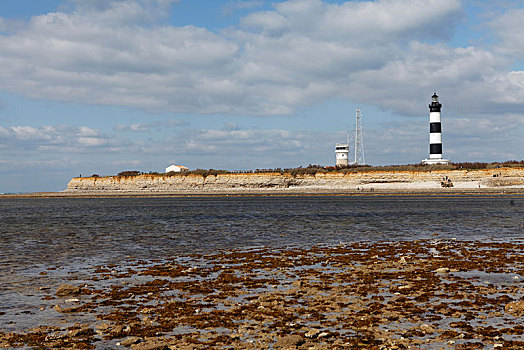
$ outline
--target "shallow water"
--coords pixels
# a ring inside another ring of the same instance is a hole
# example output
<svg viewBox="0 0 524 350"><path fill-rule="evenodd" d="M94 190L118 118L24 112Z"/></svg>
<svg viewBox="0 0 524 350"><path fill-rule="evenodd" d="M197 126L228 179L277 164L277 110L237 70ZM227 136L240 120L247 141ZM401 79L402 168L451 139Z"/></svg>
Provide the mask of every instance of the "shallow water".
<svg viewBox="0 0 524 350"><path fill-rule="evenodd" d="M520 197L494 196L485 197L360 196L277 196L271 197L133 198L76 199L70 198L0 199L0 330L22 329L57 320L56 311L37 312L39 307L50 308L54 302L43 302L41 288L54 288L70 279L80 281L89 268L136 259L157 260L197 253L209 253L225 249L265 246L274 248L307 247L319 244L329 245L341 242L369 241L373 242L430 239L449 239L483 241L521 242L524 237L524 199ZM69 316L60 316L64 323Z"/></svg>
<svg viewBox="0 0 524 350"><path fill-rule="evenodd" d="M93 259L105 261L116 261L128 255L144 258L159 258L193 252L207 252L219 249L262 245L280 247L334 242L367 240L372 241L422 239L438 234L439 238L456 238L462 240L480 240L491 239L508 241L524 236L524 199L516 197L453 197L449 198L415 197L286 196L280 197L155 198L57 199L0 199L0 269L5 270L17 270L40 264L48 265L68 263L80 259Z"/></svg>

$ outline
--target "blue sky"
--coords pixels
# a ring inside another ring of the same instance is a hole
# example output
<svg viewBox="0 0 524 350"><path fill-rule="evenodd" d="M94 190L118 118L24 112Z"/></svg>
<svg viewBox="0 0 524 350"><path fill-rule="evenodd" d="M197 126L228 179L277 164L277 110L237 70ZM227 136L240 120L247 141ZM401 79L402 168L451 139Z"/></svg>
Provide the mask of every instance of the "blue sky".
<svg viewBox="0 0 524 350"><path fill-rule="evenodd" d="M436 90L444 106L442 112L444 156L454 161L500 161L524 158L524 37L524 1L393 0L361 1L288 0L284 1L243 0L1 0L0 5L0 192L56 191L64 189L72 176L97 174L110 175L124 170L161 171L170 164L181 164L192 168L245 169L304 166L311 164L333 165L335 143L344 141L347 132L352 133L356 107L362 110L366 161L374 165L417 163L428 156L428 102Z"/></svg>

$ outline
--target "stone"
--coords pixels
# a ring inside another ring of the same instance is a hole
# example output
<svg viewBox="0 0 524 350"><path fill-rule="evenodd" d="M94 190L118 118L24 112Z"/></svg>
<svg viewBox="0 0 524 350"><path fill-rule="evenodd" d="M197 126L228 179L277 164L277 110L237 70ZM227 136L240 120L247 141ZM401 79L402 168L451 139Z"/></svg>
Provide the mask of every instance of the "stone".
<svg viewBox="0 0 524 350"><path fill-rule="evenodd" d="M169 344L163 339L149 339L142 342L136 344L132 344L131 347L132 350L169 350Z"/></svg>
<svg viewBox="0 0 524 350"><path fill-rule="evenodd" d="M76 295L81 293L81 288L77 286L73 286L68 284L61 284L57 289L56 295L59 296L65 296L72 295Z"/></svg>
<svg viewBox="0 0 524 350"><path fill-rule="evenodd" d="M274 348L287 349L294 348L303 344L304 343L304 339L299 335L290 335L282 337L275 343Z"/></svg>
<svg viewBox="0 0 524 350"><path fill-rule="evenodd" d="M100 324L95 327L97 330L104 331L108 331L111 327L112 326L108 323L104 322Z"/></svg>
<svg viewBox="0 0 524 350"><path fill-rule="evenodd" d="M423 324L419 326L419 329L423 332L427 334L431 334L435 332L435 330L431 325L425 324Z"/></svg>
<svg viewBox="0 0 524 350"><path fill-rule="evenodd" d="M82 305L79 305L71 307L64 308L59 305L55 305L54 308L57 312L64 313L73 313L81 311Z"/></svg>
<svg viewBox="0 0 524 350"><path fill-rule="evenodd" d="M510 314L515 317L519 317L524 316L524 301L519 301L517 302L511 302L505 305L505 312Z"/></svg>
<svg viewBox="0 0 524 350"><path fill-rule="evenodd" d="M443 267L444 268L439 268L434 271L437 273L447 273L451 270L449 268Z"/></svg>
<svg viewBox="0 0 524 350"><path fill-rule="evenodd" d="M68 335L71 337L79 337L92 335L94 332L89 326L89 325L85 324L87 325L83 325L79 328L75 329L69 331Z"/></svg>
<svg viewBox="0 0 524 350"><path fill-rule="evenodd" d="M308 338L314 338L318 336L319 333L320 335L320 330L316 329L306 329L306 332L305 337Z"/></svg>
<svg viewBox="0 0 524 350"><path fill-rule="evenodd" d="M120 342L120 344L121 346L128 347L134 344L136 344L140 342L141 340L141 338L135 336L131 336Z"/></svg>

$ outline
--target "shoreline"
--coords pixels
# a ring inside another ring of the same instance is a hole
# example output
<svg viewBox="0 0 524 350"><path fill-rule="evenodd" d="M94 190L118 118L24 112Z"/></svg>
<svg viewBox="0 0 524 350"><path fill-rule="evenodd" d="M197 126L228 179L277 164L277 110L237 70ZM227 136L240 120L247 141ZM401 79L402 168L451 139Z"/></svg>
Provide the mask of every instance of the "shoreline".
<svg viewBox="0 0 524 350"><path fill-rule="evenodd" d="M419 195L430 196L492 196L496 195L519 196L524 196L524 188L519 187L513 188L504 187L502 188L453 188L431 189L376 189L372 190L368 189L361 190L349 189L345 190L319 189L261 189L247 190L249 189L235 190L199 190L177 191L81 191L39 192L11 194L0 194L0 199L13 198L143 198L184 197L216 197L229 196L233 197L256 196L415 196Z"/></svg>

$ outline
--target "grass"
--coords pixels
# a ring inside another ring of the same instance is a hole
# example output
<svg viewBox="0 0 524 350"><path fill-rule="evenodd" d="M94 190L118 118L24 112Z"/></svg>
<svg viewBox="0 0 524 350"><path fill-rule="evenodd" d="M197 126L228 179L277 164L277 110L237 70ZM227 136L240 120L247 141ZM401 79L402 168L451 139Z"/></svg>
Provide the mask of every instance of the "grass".
<svg viewBox="0 0 524 350"><path fill-rule="evenodd" d="M447 165L428 165L420 163L416 164L400 165L375 166L367 165L350 165L346 167L339 167L315 165L308 165L307 167L262 169L234 171L215 169L199 169L188 171L163 173L155 172L125 171L120 172L117 176L123 176L151 175L162 176L178 176L199 175L204 177L211 176L216 176L220 174L256 174L273 173L288 174L293 176L302 175L315 175L318 173L331 173L333 174L340 173L344 174L349 173L372 172L387 172L410 171L424 172L444 170L475 170L505 168L524 168L524 160L519 161L511 160L511 161L486 163L484 162L469 162L451 163Z"/></svg>

